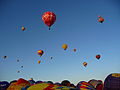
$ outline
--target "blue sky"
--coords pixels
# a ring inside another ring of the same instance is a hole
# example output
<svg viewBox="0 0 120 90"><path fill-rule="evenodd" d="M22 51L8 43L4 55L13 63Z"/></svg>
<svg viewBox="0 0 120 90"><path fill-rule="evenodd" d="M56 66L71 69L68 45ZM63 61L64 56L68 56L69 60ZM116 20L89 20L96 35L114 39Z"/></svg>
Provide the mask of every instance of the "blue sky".
<svg viewBox="0 0 120 90"><path fill-rule="evenodd" d="M11 81L17 79L21 77L28 80L32 77L35 81L40 80L46 81L50 80L54 82L60 82L65 79L67 79L73 83L77 83L82 80L87 81L94 78L104 80L106 76L110 74L116 72L114 73L120 72L120 67L119 69L120 62L119 58L120 48L120 22L119 24L120 18L120 1L118 0L1 0L0 3L0 57L1 55L0 62L0 80L4 80ZM42 14L47 11L53 11L56 15L56 22L52 26L50 31L48 28L43 22L41 18L42 18ZM102 24L97 21L98 15L101 15L106 20ZM41 57L38 56L37 51L41 49L44 51L44 55ZM61 48L64 43L68 44L68 49L65 51ZM100 60L97 60L95 57L96 54L101 54ZM83 61L88 63L87 68L82 65ZM23 25L26 29L24 32L20 30ZM5 56L5 55L9 57L4 60L2 57ZM41 60L41 64L37 64L37 60ZM72 52L75 47L77 50L76 52ZM16 62L18 58L21 62ZM51 61L50 57L54 57ZM20 70L20 74L16 72ZM22 64L25 67L21 68Z"/></svg>

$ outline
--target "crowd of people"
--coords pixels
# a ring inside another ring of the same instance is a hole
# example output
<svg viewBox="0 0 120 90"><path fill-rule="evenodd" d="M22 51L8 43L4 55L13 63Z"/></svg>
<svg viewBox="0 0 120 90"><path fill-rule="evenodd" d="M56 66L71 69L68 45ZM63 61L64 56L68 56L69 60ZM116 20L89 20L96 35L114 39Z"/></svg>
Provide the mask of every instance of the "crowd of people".
<svg viewBox="0 0 120 90"><path fill-rule="evenodd" d="M87 82L88 81L81 81L76 85L75 85L68 80L64 80L61 82L55 82L55 83L51 81L34 81L32 77L30 80L26 80L22 78L17 79L19 80L14 80L10 82L4 81L0 81L0 90L120 90L120 73L113 73L109 75L108 75L104 81L100 80L98 80L92 79Z"/></svg>

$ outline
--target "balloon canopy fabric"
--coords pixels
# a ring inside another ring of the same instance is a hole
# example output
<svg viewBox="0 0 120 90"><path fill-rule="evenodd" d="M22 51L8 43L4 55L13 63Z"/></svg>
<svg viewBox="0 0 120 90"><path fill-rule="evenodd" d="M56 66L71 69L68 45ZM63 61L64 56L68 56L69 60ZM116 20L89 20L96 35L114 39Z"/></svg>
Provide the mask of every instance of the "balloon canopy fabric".
<svg viewBox="0 0 120 90"><path fill-rule="evenodd" d="M109 75L108 75L105 80L104 83L104 89L102 90L120 90L120 73L113 73Z"/></svg>
<svg viewBox="0 0 120 90"><path fill-rule="evenodd" d="M26 90L69 90L73 88L69 87L57 85L45 83L38 83L40 84L36 84L31 86Z"/></svg>
<svg viewBox="0 0 120 90"><path fill-rule="evenodd" d="M25 86L30 86L30 84L27 80L20 78L20 80L19 78L17 82L10 83L12 84L6 89L9 90L22 90L20 89L27 87Z"/></svg>
<svg viewBox="0 0 120 90"><path fill-rule="evenodd" d="M77 86L77 90L95 90L95 88L90 84L84 81L82 81L78 83Z"/></svg>
<svg viewBox="0 0 120 90"><path fill-rule="evenodd" d="M45 24L49 27L49 29L50 31L50 27L53 25L56 20L56 16L53 12L47 11L49 12L45 12L42 16L42 19Z"/></svg>
<svg viewBox="0 0 120 90"><path fill-rule="evenodd" d="M1 81L0 84L0 90L6 90L9 86L10 84L6 81Z"/></svg>
<svg viewBox="0 0 120 90"><path fill-rule="evenodd" d="M93 87L97 90L103 90L103 82L101 80L97 80L93 79L88 82L89 83L93 86L95 86Z"/></svg>

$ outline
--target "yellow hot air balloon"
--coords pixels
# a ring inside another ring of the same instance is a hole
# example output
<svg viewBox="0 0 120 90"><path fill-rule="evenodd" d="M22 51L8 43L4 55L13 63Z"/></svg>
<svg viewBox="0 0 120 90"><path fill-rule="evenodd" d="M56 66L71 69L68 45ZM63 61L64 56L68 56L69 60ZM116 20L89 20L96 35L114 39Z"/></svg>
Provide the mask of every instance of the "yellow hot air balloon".
<svg viewBox="0 0 120 90"><path fill-rule="evenodd" d="M65 51L68 47L68 45L67 44L63 44L62 47Z"/></svg>
<svg viewBox="0 0 120 90"><path fill-rule="evenodd" d="M83 64L86 68L87 65L87 62L83 62Z"/></svg>
<svg viewBox="0 0 120 90"><path fill-rule="evenodd" d="M42 62L39 60L38 63L39 64Z"/></svg>
<svg viewBox="0 0 120 90"><path fill-rule="evenodd" d="M21 30L24 31L25 29L26 28L22 26Z"/></svg>

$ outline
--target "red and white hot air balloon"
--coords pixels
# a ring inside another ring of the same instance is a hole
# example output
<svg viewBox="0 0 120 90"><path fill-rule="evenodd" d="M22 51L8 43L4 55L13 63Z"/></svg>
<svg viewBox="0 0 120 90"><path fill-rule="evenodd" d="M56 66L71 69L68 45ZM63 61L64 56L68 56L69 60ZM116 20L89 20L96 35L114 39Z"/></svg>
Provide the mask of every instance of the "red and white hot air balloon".
<svg viewBox="0 0 120 90"><path fill-rule="evenodd" d="M49 12L45 12L42 16L42 19L45 24L49 27L49 29L50 31L50 27L53 25L56 20L56 16L53 12L47 11Z"/></svg>

